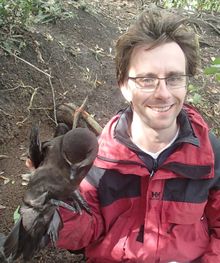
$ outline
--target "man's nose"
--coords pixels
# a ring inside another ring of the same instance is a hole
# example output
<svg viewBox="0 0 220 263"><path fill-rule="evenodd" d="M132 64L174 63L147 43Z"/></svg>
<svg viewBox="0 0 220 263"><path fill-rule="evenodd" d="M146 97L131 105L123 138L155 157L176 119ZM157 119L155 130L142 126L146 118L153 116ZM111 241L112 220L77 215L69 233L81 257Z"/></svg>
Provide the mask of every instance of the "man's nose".
<svg viewBox="0 0 220 263"><path fill-rule="evenodd" d="M157 98L167 98L171 97L171 93L168 87L167 88L166 80L164 79L158 79L158 84L154 92L154 96Z"/></svg>

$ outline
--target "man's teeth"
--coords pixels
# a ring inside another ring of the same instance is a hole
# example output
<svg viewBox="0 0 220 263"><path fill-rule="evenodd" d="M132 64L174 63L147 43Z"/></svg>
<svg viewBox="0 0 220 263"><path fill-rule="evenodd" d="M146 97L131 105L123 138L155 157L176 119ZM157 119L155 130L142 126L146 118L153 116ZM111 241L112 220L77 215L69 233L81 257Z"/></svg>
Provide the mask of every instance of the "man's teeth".
<svg viewBox="0 0 220 263"><path fill-rule="evenodd" d="M150 108L154 111L160 112L164 112L168 111L171 107L172 106L167 106L165 107L152 107Z"/></svg>

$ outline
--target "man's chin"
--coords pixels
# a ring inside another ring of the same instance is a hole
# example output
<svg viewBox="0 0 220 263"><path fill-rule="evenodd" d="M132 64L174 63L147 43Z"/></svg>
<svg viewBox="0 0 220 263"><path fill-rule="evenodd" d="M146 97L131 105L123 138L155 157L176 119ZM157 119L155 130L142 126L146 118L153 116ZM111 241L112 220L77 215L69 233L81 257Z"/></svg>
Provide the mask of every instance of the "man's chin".
<svg viewBox="0 0 220 263"><path fill-rule="evenodd" d="M154 130L159 130L157 131L167 129L172 128L175 121L172 117L172 119L164 118L163 119L154 118L150 120L149 120L146 122L145 122L150 128Z"/></svg>

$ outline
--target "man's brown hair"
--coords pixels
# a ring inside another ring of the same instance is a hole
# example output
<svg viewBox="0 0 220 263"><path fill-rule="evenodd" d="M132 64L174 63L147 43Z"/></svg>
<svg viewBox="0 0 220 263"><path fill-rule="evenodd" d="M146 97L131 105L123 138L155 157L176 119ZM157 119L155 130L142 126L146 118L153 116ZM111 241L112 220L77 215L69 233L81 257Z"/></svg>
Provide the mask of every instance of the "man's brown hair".
<svg viewBox="0 0 220 263"><path fill-rule="evenodd" d="M164 43L173 41L177 43L181 48L185 54L186 62L186 70L187 74L191 75L195 75L196 71L199 61L199 49L198 40L196 35L187 25L187 21L186 19L172 13L162 10L152 9L154 10L148 10L142 13L135 23L119 38L116 44L116 55L115 59L116 63L116 71L118 83L119 85L124 83L127 79L131 54L135 46L143 44L148 44L150 49L160 45Z"/></svg>

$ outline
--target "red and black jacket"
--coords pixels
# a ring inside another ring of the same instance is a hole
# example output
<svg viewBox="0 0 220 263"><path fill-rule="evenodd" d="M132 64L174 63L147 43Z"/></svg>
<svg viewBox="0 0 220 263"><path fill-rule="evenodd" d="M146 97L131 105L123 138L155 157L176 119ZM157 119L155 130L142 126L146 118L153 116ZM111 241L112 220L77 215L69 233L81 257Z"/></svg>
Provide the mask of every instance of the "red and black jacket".
<svg viewBox="0 0 220 263"><path fill-rule="evenodd" d="M132 117L132 110L128 108L113 118L105 127L99 139L99 152L93 168L80 186L81 191L92 209L93 215L89 215L85 212L80 216L64 209L59 209L65 226L60 232L58 245L64 248L74 250L85 247L88 262L151 262L191 262L200 258L198 262L206 262L210 263L220 262L220 143L215 136L211 134L202 118L193 108L186 106L181 112L178 117L180 128L179 136L171 147L162 152L156 160L142 151L132 143L129 137L128 130Z"/></svg>

